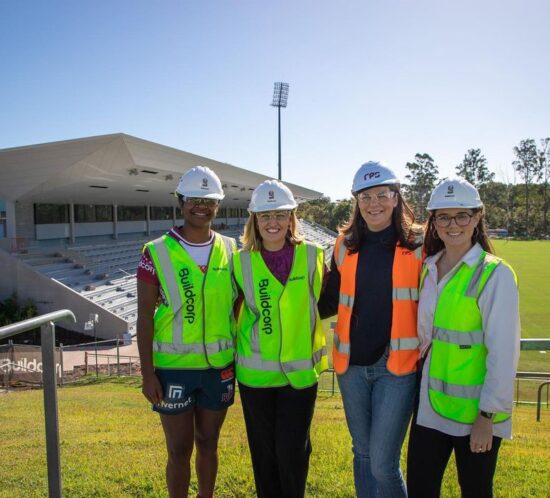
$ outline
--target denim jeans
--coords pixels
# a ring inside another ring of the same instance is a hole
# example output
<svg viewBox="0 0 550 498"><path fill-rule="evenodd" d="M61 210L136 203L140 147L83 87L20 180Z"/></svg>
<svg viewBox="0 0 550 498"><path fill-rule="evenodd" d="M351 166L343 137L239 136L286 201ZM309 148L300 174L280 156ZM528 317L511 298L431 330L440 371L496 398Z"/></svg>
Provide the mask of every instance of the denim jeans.
<svg viewBox="0 0 550 498"><path fill-rule="evenodd" d="M369 366L360 366L350 365L346 373L338 376L338 381L343 400L347 423L352 439L354 480L357 498L390 497L402 498L407 496L406 490L399 463L401 449L412 412L416 385L416 373L396 377L386 369L387 354L384 354L377 362Z"/></svg>

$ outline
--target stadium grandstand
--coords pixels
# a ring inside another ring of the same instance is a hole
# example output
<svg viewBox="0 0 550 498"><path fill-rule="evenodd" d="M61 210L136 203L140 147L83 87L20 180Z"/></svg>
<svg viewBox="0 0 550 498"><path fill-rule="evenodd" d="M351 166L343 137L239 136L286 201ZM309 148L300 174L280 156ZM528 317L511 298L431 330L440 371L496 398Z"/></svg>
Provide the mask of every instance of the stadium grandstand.
<svg viewBox="0 0 550 498"><path fill-rule="evenodd" d="M35 302L40 313L66 308L71 309L77 318L77 324L61 323L67 329L84 332L90 314L98 314L97 336L106 339L135 335L137 315L136 269L142 247L145 242L163 233L173 225L182 223L173 191L181 174L196 165L208 166L220 176L226 196L221 205L214 227L222 233L238 239L248 215L246 210L253 189L268 177L254 172L125 134L111 134L0 150L0 267L3 277L0 281L0 300L14 293ZM336 234L320 226L303 220L302 225L305 238L324 247L328 257ZM321 193L304 187L287 183L299 203L319 198Z"/></svg>

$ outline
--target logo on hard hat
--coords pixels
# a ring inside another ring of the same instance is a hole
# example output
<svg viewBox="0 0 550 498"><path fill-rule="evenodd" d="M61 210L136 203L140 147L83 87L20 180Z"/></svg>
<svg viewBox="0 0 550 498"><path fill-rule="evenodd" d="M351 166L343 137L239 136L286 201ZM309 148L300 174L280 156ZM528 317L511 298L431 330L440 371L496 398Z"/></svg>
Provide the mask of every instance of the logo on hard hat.
<svg viewBox="0 0 550 498"><path fill-rule="evenodd" d="M370 172L365 174L363 179L366 180L370 180L374 178L379 178L380 176L380 172L378 171L373 171L375 172Z"/></svg>
<svg viewBox="0 0 550 498"><path fill-rule="evenodd" d="M202 181L201 188L207 189L208 187L208 180L207 178L203 178Z"/></svg>
<svg viewBox="0 0 550 498"><path fill-rule="evenodd" d="M447 193L446 193L445 197L454 197L454 186L452 185L448 185L447 189Z"/></svg>
<svg viewBox="0 0 550 498"><path fill-rule="evenodd" d="M274 192L275 191L271 190L269 191L268 192L268 202L274 202L275 200Z"/></svg>

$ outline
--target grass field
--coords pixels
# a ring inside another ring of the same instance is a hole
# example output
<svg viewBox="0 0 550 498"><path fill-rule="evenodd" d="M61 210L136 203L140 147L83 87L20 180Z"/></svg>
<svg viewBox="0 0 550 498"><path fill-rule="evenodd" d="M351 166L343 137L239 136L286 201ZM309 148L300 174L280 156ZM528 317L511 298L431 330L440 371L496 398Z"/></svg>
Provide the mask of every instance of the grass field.
<svg viewBox="0 0 550 498"><path fill-rule="evenodd" d="M140 392L140 380L136 378L103 379L87 378L76 385L59 390L61 454L64 496L71 498L111 498L166 497L164 478L165 451L162 432L157 415L152 413ZM0 498L30 498L46 496L47 485L41 391L35 390L0 395L0 426L2 430L2 456L0 468ZM514 413L515 439L503 444L495 481L496 497L548 497L548 476L550 472L550 411L544 410L542 423L535 423L535 409L528 407L518 407ZM354 497L350 443L340 397L319 396L312 429L313 451L307 490L307 497L323 498ZM253 480L239 398L230 411L220 439L220 467L216 497L254 497ZM445 478L442 497L459 497L454 466L450 465ZM193 477L192 486L196 493L196 481Z"/></svg>
<svg viewBox="0 0 550 498"><path fill-rule="evenodd" d="M522 338L550 338L550 241L520 241L496 240L494 244L497 255L509 262L514 269L518 277L520 297L520 307L522 334ZM539 371L550 372L550 352L525 351L521 353L519 371Z"/></svg>

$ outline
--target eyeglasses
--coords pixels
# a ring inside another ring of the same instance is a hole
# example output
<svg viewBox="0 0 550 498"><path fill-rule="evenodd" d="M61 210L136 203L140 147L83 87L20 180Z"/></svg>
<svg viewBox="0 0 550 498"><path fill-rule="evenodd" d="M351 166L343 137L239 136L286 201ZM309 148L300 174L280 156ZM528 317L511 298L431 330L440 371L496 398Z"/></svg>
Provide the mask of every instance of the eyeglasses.
<svg viewBox="0 0 550 498"><path fill-rule="evenodd" d="M265 213L257 214L257 219L259 223L266 223L271 220L275 220L278 222L283 222L287 220L290 216L290 212L286 211L281 211L274 213Z"/></svg>
<svg viewBox="0 0 550 498"><path fill-rule="evenodd" d="M461 212L454 216L450 216L443 214L439 215L435 217L435 224L440 228L446 228L450 226L452 220L455 220L455 223L459 226L464 227L470 224L471 218L475 215L464 212Z"/></svg>
<svg viewBox="0 0 550 498"><path fill-rule="evenodd" d="M193 206L198 206L202 204L208 207L213 207L217 205L218 204L218 200L214 199L202 198L185 198L184 196L183 201L195 205Z"/></svg>
<svg viewBox="0 0 550 498"><path fill-rule="evenodd" d="M396 193L393 191L389 191L385 192L381 192L377 194L373 195L366 192L362 192L357 195L357 198L359 201L367 204L371 202L376 198L378 202L383 203L387 202L394 197Z"/></svg>

